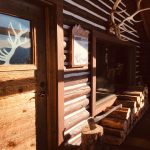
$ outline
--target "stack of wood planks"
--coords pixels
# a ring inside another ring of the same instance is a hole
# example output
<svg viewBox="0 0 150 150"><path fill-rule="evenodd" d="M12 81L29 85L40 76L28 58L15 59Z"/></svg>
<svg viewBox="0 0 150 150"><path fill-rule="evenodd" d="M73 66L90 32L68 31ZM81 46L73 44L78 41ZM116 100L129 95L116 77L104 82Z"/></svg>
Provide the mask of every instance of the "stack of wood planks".
<svg viewBox="0 0 150 150"><path fill-rule="evenodd" d="M146 87L142 87L144 88L134 90L130 90L122 92L119 95L118 93L117 99L114 104L114 106L112 106L106 109L104 112L105 113L107 112L115 106L115 105L122 104L123 107L118 109L114 111L106 117L100 121L100 125L104 127L104 142L107 144L115 145L119 145L122 144L126 137L130 132L135 125L141 118L148 108L149 107L148 100L148 88Z"/></svg>

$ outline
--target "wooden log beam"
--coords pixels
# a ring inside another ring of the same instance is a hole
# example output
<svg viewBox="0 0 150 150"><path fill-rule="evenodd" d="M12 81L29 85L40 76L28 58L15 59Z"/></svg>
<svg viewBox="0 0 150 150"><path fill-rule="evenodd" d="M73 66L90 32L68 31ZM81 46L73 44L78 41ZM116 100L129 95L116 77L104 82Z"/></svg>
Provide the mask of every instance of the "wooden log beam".
<svg viewBox="0 0 150 150"><path fill-rule="evenodd" d="M126 100L135 101L139 104L141 100L142 99L138 96L134 96L126 95L119 95L118 94L117 99L122 100Z"/></svg>
<svg viewBox="0 0 150 150"><path fill-rule="evenodd" d="M114 111L110 114L107 116L110 117L126 120L129 119L129 118L131 114L131 110L132 109L128 108L125 110L121 108L118 109ZM108 108L104 111L106 112L110 110L112 108Z"/></svg>
<svg viewBox="0 0 150 150"><path fill-rule="evenodd" d="M78 112L78 113L73 115L69 115L65 117L64 126L66 130L67 130L80 122L86 119L88 119L89 115L90 115L88 111L86 110L82 110L84 111Z"/></svg>
<svg viewBox="0 0 150 150"><path fill-rule="evenodd" d="M101 99L100 100L96 102L96 106L95 115L96 115L102 112L103 111L108 107L112 106L116 100L117 96L116 98L116 95L113 94L111 95Z"/></svg>
<svg viewBox="0 0 150 150"><path fill-rule="evenodd" d="M69 101L70 100L81 96L86 95L90 93L91 89L90 87L86 87L82 88L78 90L76 90L70 93L65 93L65 101Z"/></svg>
<svg viewBox="0 0 150 150"><path fill-rule="evenodd" d="M88 124L87 120L85 120L83 121L69 129L70 130L66 130L64 133L64 134L66 138L69 134L70 139L81 133L81 132L84 126L85 128L86 124L87 126Z"/></svg>
<svg viewBox="0 0 150 150"><path fill-rule="evenodd" d="M116 109L118 110L122 111L121 110L123 111L127 111L131 108L124 107ZM107 108L107 109L111 108L110 109L116 106L111 106Z"/></svg>
<svg viewBox="0 0 150 150"><path fill-rule="evenodd" d="M117 129L125 131L127 131L128 124L126 120L122 120L117 118L107 118L109 117L105 118L100 121L100 125L101 125L105 127L114 128L112 129Z"/></svg>
<svg viewBox="0 0 150 150"><path fill-rule="evenodd" d="M79 144L79 140L81 143L81 133L80 133L78 134L72 138L68 140L67 144L66 144L65 148L70 150L73 149L78 148L76 146L78 142Z"/></svg>
<svg viewBox="0 0 150 150"><path fill-rule="evenodd" d="M122 104L118 104L120 105L116 106L109 110L104 114L100 116L98 116L94 118L95 122L98 122L106 117L110 114L117 109L122 107Z"/></svg>
<svg viewBox="0 0 150 150"><path fill-rule="evenodd" d="M123 94L134 96L140 96L140 98L143 94L143 92L141 91L124 91Z"/></svg>
<svg viewBox="0 0 150 150"><path fill-rule="evenodd" d="M72 103L69 105L68 105L64 108L64 112L65 116L73 112L81 109L85 107L89 104L89 99L82 99L82 100L75 102L77 103Z"/></svg>
<svg viewBox="0 0 150 150"><path fill-rule="evenodd" d="M116 100L115 103L116 105L121 104L124 106L122 107L127 107L132 109L135 108L136 108L136 103L137 105L136 101L124 100Z"/></svg>

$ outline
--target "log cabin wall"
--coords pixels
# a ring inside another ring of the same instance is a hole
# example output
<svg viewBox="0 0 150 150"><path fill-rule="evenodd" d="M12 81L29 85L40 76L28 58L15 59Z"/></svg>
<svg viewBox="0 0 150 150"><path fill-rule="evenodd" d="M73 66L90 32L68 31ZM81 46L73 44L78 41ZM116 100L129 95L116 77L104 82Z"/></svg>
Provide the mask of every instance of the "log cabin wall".
<svg viewBox="0 0 150 150"><path fill-rule="evenodd" d="M80 133L81 129L85 124L87 119L90 115L90 96L91 85L90 78L91 74L90 69L90 65L91 61L89 60L89 68L75 68L77 69L70 68L69 59L69 37L71 32L71 28L76 24L79 24L86 29L91 33L93 29L107 34L107 28L109 24L109 15L113 5L114 0L105 0L107 1L99 0L64 0L64 8L63 12L64 16L64 39L67 44L64 50L64 79L65 85L64 89L65 93L65 101L64 106L65 116L64 120L66 129L65 134L71 133L71 137L69 141L69 144L77 145L80 144L80 139L81 135ZM139 28L132 22L126 22L125 25L128 29L131 29L135 31L135 33L130 32L126 32L122 33L122 37L125 37L137 47L136 54L136 81L138 82L141 77L139 69L139 62L141 47L140 49L141 40L139 32ZM117 15L116 20L119 22L130 15L128 11ZM119 11L126 9L126 3L122 2L119 6ZM89 54L93 51L89 48ZM129 6L132 8L132 5ZM91 40L88 42L91 43ZM90 54L89 59L91 57Z"/></svg>

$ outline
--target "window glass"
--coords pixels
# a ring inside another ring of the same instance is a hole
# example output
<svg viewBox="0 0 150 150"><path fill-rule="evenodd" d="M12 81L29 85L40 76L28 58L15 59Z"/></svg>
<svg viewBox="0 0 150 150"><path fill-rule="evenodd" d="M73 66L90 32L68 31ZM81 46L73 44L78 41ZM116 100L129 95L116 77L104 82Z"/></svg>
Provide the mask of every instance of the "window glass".
<svg viewBox="0 0 150 150"><path fill-rule="evenodd" d="M4 14L0 14L0 65L19 64L29 64L33 63L32 60L32 51L31 47L30 28L30 21L23 19L10 16Z"/></svg>

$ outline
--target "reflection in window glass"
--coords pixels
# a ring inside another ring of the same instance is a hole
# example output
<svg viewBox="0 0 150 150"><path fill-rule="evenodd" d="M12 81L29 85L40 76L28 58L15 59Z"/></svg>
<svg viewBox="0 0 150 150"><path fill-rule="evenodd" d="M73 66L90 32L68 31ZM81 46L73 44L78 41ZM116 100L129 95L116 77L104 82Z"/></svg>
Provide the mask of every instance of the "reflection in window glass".
<svg viewBox="0 0 150 150"><path fill-rule="evenodd" d="M32 62L32 52L31 47L30 30L30 21L23 19L18 18L2 14L0 14L0 65L13 64L31 64Z"/></svg>

